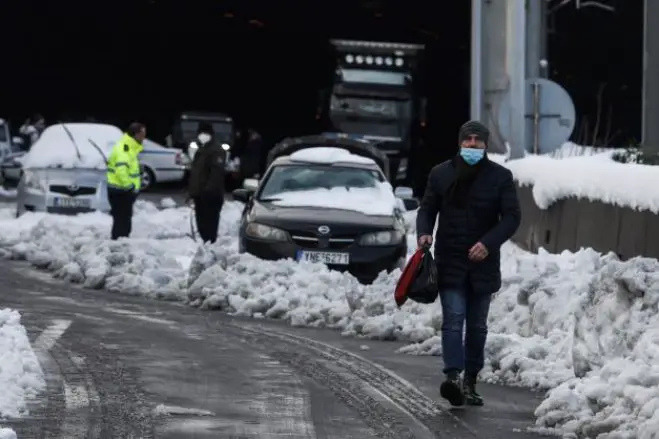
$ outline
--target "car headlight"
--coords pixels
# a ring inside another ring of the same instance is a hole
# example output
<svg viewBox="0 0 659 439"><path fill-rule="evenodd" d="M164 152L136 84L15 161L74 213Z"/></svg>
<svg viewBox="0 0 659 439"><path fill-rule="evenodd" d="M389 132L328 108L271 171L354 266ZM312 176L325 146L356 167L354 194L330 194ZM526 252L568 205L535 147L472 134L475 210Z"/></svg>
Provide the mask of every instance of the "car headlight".
<svg viewBox="0 0 659 439"><path fill-rule="evenodd" d="M221 146L223 150L228 151L232 148L231 147L228 143L223 143Z"/></svg>
<svg viewBox="0 0 659 439"><path fill-rule="evenodd" d="M289 235L286 231L273 227L256 223L249 223L245 230L245 234L250 237L260 239L272 241L279 241L281 242L289 240Z"/></svg>
<svg viewBox="0 0 659 439"><path fill-rule="evenodd" d="M44 192L47 190L47 185L40 177L36 172L28 171L24 171L23 178L23 182L25 187L29 189Z"/></svg>
<svg viewBox="0 0 659 439"><path fill-rule="evenodd" d="M364 246L381 246L394 245L398 244L402 241L404 237L404 233L397 230L391 231L385 231L369 233L362 236L359 241L359 245Z"/></svg>

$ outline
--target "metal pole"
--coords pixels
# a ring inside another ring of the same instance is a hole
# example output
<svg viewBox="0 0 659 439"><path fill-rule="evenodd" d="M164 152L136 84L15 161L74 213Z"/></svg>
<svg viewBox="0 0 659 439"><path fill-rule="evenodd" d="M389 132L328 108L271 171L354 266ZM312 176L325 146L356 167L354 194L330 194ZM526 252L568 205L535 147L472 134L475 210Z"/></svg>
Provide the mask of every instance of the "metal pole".
<svg viewBox="0 0 659 439"><path fill-rule="evenodd" d="M540 100L541 98L540 93L541 87L538 82L533 82L532 86L533 94L533 153L538 155L539 151L539 146L540 112Z"/></svg>
<svg viewBox="0 0 659 439"><path fill-rule="evenodd" d="M483 24L482 14L483 4L483 0L471 0L471 81L470 112L472 120L477 120L482 122L482 116L483 106L482 102L484 93L483 88L482 48L483 42L482 32Z"/></svg>
<svg viewBox="0 0 659 439"><path fill-rule="evenodd" d="M541 54L542 36L543 29L542 24L542 4L545 1L528 0L526 11L527 15L526 30L527 34L526 43L526 78L536 78L540 76L540 61L543 55Z"/></svg>
<svg viewBox="0 0 659 439"><path fill-rule="evenodd" d="M509 122L510 132L508 141L510 145L510 159L523 158L525 151L525 124L526 98L525 75L526 65L525 61L526 21L525 0L507 0L506 5L506 68L509 82L510 106Z"/></svg>
<svg viewBox="0 0 659 439"><path fill-rule="evenodd" d="M645 152L653 154L659 153L659 124L656 122L659 117L659 28L656 21L659 20L659 2L655 0L644 0L644 7L643 70L642 113L642 144Z"/></svg>

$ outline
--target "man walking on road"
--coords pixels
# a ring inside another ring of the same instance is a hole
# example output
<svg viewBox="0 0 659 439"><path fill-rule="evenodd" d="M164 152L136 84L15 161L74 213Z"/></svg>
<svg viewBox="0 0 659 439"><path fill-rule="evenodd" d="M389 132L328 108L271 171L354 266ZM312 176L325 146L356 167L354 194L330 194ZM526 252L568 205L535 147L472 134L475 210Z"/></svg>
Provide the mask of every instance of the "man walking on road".
<svg viewBox="0 0 659 439"><path fill-rule="evenodd" d="M483 399L476 391L477 376L484 366L484 350L487 334L487 322L491 296L501 288L500 248L516 231L520 223L521 213L512 174L508 169L489 160L486 151L490 132L484 125L476 121L469 121L462 126L459 133L459 154L452 159L436 166L431 170L417 218L418 246L433 245L433 231L439 214L434 242L443 317L442 330L442 343L445 379L440 388L441 396L454 405L483 405ZM463 341L463 328L466 321L466 335Z"/></svg>
<svg viewBox="0 0 659 439"><path fill-rule="evenodd" d="M107 169L107 186L108 198L111 209L111 214L113 221L111 235L112 240L130 236L132 226L133 206L141 187L141 170L139 160L139 155L143 149L142 143L146 136L146 128L142 123L134 122L129 126L127 131L119 141L114 145L108 158Z"/></svg>
<svg viewBox="0 0 659 439"><path fill-rule="evenodd" d="M194 201L195 216L197 228L202 241L214 243L217 237L220 214L224 199L225 185L225 171L226 153L222 147L215 141L213 128L210 124L202 123L199 127L197 138L199 145L199 149L195 155L191 167L188 185L189 197Z"/></svg>

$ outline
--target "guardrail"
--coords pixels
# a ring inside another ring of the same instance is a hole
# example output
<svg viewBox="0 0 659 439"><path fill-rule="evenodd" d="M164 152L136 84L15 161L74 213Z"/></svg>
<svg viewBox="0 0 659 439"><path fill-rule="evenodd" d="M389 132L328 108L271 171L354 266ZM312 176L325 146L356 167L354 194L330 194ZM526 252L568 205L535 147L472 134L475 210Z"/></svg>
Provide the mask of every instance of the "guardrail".
<svg viewBox="0 0 659 439"><path fill-rule="evenodd" d="M650 257L659 259L659 215L647 210L640 211L629 207L622 207L597 201L574 198L569 198L558 200L546 209L540 209L533 198L532 186L518 186L518 193L522 214L521 225L512 240L527 251L536 252L540 247L552 253L559 253L565 250L575 252L582 248L592 248L602 253L615 252L622 260L640 256Z"/></svg>

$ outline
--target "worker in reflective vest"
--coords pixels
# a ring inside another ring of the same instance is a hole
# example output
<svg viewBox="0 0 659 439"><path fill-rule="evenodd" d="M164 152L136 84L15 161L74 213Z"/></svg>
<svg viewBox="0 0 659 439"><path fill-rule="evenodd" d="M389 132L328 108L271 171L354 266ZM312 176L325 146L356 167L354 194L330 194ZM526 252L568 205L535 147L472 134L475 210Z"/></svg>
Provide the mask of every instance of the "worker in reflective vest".
<svg viewBox="0 0 659 439"><path fill-rule="evenodd" d="M113 147L108 159L107 168L107 192L113 221L111 235L113 240L130 235L132 226L133 205L137 198L141 185L141 170L139 160L139 155L143 149L142 143L146 136L146 128L143 124L135 122L130 125L127 131L123 136Z"/></svg>

